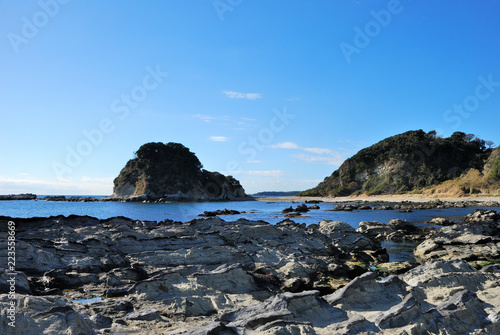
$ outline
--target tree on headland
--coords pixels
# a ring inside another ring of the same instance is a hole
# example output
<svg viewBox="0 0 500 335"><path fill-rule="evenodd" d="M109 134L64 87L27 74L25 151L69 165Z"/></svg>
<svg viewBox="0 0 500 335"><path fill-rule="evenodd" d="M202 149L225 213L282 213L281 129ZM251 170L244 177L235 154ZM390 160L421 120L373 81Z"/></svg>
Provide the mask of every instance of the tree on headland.
<svg viewBox="0 0 500 335"><path fill-rule="evenodd" d="M407 132L387 138L367 148L361 150L355 155L347 160L330 176L314 188L300 193L299 195L310 196L344 196L354 194L366 194L370 195L385 194L400 194L422 189L458 177L471 169L482 171L486 160L492 152L492 142L487 142L474 135L458 131L446 138L438 137L436 131L425 132L421 130Z"/></svg>

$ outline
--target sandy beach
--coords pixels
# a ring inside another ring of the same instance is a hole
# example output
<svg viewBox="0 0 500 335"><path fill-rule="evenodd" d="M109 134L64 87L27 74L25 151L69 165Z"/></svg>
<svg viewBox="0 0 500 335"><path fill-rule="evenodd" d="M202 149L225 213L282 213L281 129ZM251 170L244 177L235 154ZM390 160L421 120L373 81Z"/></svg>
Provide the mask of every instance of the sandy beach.
<svg viewBox="0 0 500 335"><path fill-rule="evenodd" d="M378 196L358 196L336 197L303 197L297 196L275 197L256 197L255 199L259 201L280 201L287 202L294 201L299 202L312 201L319 201L335 203L342 202L396 202L410 201L419 203L439 200L447 202L468 201L475 201L480 203L489 202L500 202L500 196L485 196L463 197L432 197L413 195L382 195Z"/></svg>

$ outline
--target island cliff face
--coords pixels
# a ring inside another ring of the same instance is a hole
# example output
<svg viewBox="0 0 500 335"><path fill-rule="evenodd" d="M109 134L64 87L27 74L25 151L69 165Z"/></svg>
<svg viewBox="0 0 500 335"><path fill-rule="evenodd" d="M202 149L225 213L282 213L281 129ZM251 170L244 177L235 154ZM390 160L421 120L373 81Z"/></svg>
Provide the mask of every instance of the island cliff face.
<svg viewBox="0 0 500 335"><path fill-rule="evenodd" d="M455 193L449 195L466 195L472 193L488 193L492 190L499 189L500 181L496 174L499 169L498 149L493 150L488 148L492 143L480 139L471 134L456 132L447 138L437 137L435 130L427 133L421 130L407 132L387 138L367 148L363 149L347 160L330 176L314 188L300 193L303 196L343 196L361 194L371 195L388 194L400 194L412 192L421 192L447 181L454 184L453 189ZM474 184L486 186L477 188L468 186L459 181L472 171L478 171L474 176L469 176L469 179L474 179ZM452 189L447 187L445 193Z"/></svg>
<svg viewBox="0 0 500 335"><path fill-rule="evenodd" d="M180 143L147 143L140 147L134 159L129 160L118 176L114 181L114 188L112 198L131 200L183 200L198 201L247 199L244 189L236 179L231 176L225 176L217 172L210 172L202 169L202 165L194 153Z"/></svg>

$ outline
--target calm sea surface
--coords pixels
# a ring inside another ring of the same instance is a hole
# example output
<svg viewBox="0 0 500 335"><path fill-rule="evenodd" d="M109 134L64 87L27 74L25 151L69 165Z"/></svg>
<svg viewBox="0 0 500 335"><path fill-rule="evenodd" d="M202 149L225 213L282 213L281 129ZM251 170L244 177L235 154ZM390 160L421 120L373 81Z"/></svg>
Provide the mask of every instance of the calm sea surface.
<svg viewBox="0 0 500 335"><path fill-rule="evenodd" d="M221 209L229 209L246 213L242 214L221 216L225 221L232 221L242 218L253 220L262 220L274 224L285 219L284 214L281 213L283 209L291 206L296 207L301 202L284 202L246 201L224 202L194 203L163 203L159 204L139 203L105 202L49 202L42 200L30 200L28 201L0 201L0 215L23 218L34 217L44 217L62 215L87 215L102 219L118 216L124 216L132 219L161 221L167 219L178 221L188 221L196 218L205 211L211 211ZM411 213L400 213L394 210L359 210L350 212L338 211L327 211L334 207L335 203L319 203L320 210L312 210L304 214L304 218L292 218L295 222L310 224L317 223L323 220L337 220L345 222L357 229L360 221L375 221L386 223L395 218L407 220L416 224L423 224L433 218L439 216L459 219L464 215L470 213L476 208L489 208L485 207L451 208L447 209L416 210Z"/></svg>
<svg viewBox="0 0 500 335"><path fill-rule="evenodd" d="M209 203L165 203L159 204L137 203L107 202L49 202L42 200L30 200L28 201L0 201L0 215L20 218L77 215L87 215L102 219L118 216L123 216L134 219L160 221L167 219L185 222L196 218L205 211L211 211L221 209L228 209L246 212L242 214L221 216L225 221L234 221L241 218L252 220L262 220L274 224L285 219L282 210L291 206L296 207L301 202L260 201L213 202ZM336 220L345 222L357 229L360 221L375 221L386 223L395 218L407 220L418 225L424 225L434 217L446 217L453 220L460 220L465 215L477 208L490 208L484 207L452 208L446 209L416 210L410 213L400 213L395 210L358 210L350 212L338 211L327 211L334 207L336 203L319 203L320 210L311 210L301 218L292 218L296 223L316 224L323 220ZM383 246L389 251L391 261L398 261L411 260L414 245L410 243L383 242Z"/></svg>

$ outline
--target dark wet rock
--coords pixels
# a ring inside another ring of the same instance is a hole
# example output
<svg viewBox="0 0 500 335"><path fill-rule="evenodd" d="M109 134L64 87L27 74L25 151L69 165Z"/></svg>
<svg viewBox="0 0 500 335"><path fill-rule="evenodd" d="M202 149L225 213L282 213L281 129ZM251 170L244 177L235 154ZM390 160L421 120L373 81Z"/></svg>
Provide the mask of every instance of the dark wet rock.
<svg viewBox="0 0 500 335"><path fill-rule="evenodd" d="M42 200L55 202L59 201L76 202L96 202L102 200L94 197L76 196L67 197L65 196L47 196L43 198L40 199Z"/></svg>
<svg viewBox="0 0 500 335"><path fill-rule="evenodd" d="M394 230L400 230L411 233L417 231L417 227L413 224L407 221L408 220L398 219L392 219L388 224L388 226L392 228Z"/></svg>
<svg viewBox="0 0 500 335"><path fill-rule="evenodd" d="M96 324L97 328L110 328L112 324L113 321L112 318L107 317L100 314L96 314L91 316L90 315L90 320Z"/></svg>
<svg viewBox="0 0 500 335"><path fill-rule="evenodd" d="M11 288L14 284L16 293L23 294L32 294L32 289L29 280L28 276L23 272L19 271L12 271L5 269L0 268L0 293L9 293L11 290Z"/></svg>
<svg viewBox="0 0 500 335"><path fill-rule="evenodd" d="M355 204L338 204L330 211L351 211L355 210L359 208L359 206Z"/></svg>
<svg viewBox="0 0 500 335"><path fill-rule="evenodd" d="M119 302L118 300L113 308L119 311L124 311L129 312L133 310L133 305L130 301L126 301L120 300Z"/></svg>
<svg viewBox="0 0 500 335"><path fill-rule="evenodd" d="M492 223L497 222L500 218L500 213L497 212L493 210L477 209L471 213L465 216L463 220L463 222L469 224L488 223Z"/></svg>
<svg viewBox="0 0 500 335"><path fill-rule="evenodd" d="M47 196L43 198L40 200L51 201L67 201L67 200L66 196Z"/></svg>
<svg viewBox="0 0 500 335"><path fill-rule="evenodd" d="M358 232L365 234L374 239L381 241L387 240L388 241L416 241L423 240L433 234L433 230L428 228L418 227L408 221L400 219L393 219L387 224L385 224L373 221L369 222L365 221L360 222Z"/></svg>
<svg viewBox="0 0 500 335"><path fill-rule="evenodd" d="M364 234L372 238L379 240L385 239L387 235L393 232L392 227L383 223L378 222L374 221L361 221L358 226L357 232Z"/></svg>
<svg viewBox="0 0 500 335"><path fill-rule="evenodd" d="M281 212L284 213L294 213L292 212L299 213L304 213L309 211L309 209L306 204L303 204L299 205L295 208L294 208L291 206L287 208L286 208Z"/></svg>
<svg viewBox="0 0 500 335"><path fill-rule="evenodd" d="M66 199L68 200L66 201L71 202L96 202L100 200L94 197L87 197L77 196L73 196Z"/></svg>
<svg viewBox="0 0 500 335"><path fill-rule="evenodd" d="M306 204L301 204L296 207L295 211L301 213L310 211L309 210L309 209Z"/></svg>
<svg viewBox="0 0 500 335"><path fill-rule="evenodd" d="M206 211L202 214L200 214L197 216L204 217L213 217L221 215L234 215L241 214L243 213L236 210L231 210L225 209L223 210L210 211Z"/></svg>
<svg viewBox="0 0 500 335"><path fill-rule="evenodd" d="M4 195L0 195L0 201L7 200L34 200L38 197L35 194L27 193L23 194L16 194Z"/></svg>
<svg viewBox="0 0 500 335"><path fill-rule="evenodd" d="M500 273L500 264L491 264L486 266L485 266L481 268L482 273L483 272Z"/></svg>
<svg viewBox="0 0 500 335"><path fill-rule="evenodd" d="M304 216L300 213L292 213L284 215L284 217L291 218L297 218L306 217Z"/></svg>
<svg viewBox="0 0 500 335"><path fill-rule="evenodd" d="M389 260L386 250L381 247L380 242L376 241L368 236L357 232L353 227L346 223L338 221L323 221L319 223L319 232L327 237L332 241L331 245L337 257L344 261L351 261L355 260L367 264L375 264L381 262L385 262Z"/></svg>

